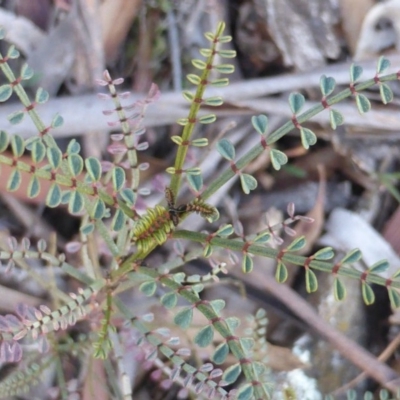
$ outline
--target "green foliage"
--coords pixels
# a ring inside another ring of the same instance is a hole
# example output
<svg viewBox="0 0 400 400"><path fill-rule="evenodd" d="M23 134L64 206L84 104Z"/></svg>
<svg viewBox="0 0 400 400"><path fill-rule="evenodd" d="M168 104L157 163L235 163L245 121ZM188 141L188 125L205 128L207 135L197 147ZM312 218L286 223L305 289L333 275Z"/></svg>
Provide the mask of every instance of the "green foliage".
<svg viewBox="0 0 400 400"><path fill-rule="evenodd" d="M218 96L203 97L207 86L221 87L230 83L226 77L213 77L210 73L231 74L235 67L225 61L218 65L216 60L234 58L236 52L219 48L232 39L224 34L225 24L219 23L215 32L204 35L210 42L209 48L199 50L205 60L195 59L192 63L199 72L187 75L189 82L196 86L195 92L185 91L183 95L190 105L188 115L177 122L183 126L182 133L171 138L177 148L175 160L165 171L170 174L165 200L142 213L137 205L138 198L145 192L140 186L140 170L148 168L138 162L138 152L147 149L148 144L136 139L144 133L143 120L148 105L158 98L158 90L153 86L144 101L135 104L137 113L132 116L130 107L122 105L117 87L123 79L112 79L106 70L99 84L108 88L122 132L110 147L112 162L108 169L95 157L82 157L79 143L73 139L63 153L36 111L36 105L47 102L49 93L39 88L32 103L20 82L31 78L34 72L24 63L18 80L4 58L0 68L8 81L0 87L0 101L7 101L15 92L24 109L9 116L9 120L16 125L28 114L37 128L37 137L26 139L0 130L0 163L13 169L6 185L10 193L21 188L23 174L28 174L27 197L34 198L41 193L44 181L50 184L46 197L46 205L53 208L67 203L69 214L81 216L79 244L69 245L80 253L78 265L71 265L63 254L57 255L41 241L32 249L28 240L10 239L9 250L0 252L0 260L12 268L21 260L32 260L59 268L63 274L80 282L82 289L69 295L47 283L32 270L29 275L50 292L56 306L53 312L45 306L0 318L1 339L10 348L8 361L19 362L22 355L21 340L40 343L44 352L50 349L52 356L25 367L22 373L13 375L0 382L0 394L4 396L20 393L39 381L43 369L50 364L62 365L61 358L66 353L89 347L92 355L108 362L115 359L121 377L124 371L123 350L117 348L123 344L122 328L116 328L121 319L138 337L136 346L149 349L145 358L162 366L162 372L187 389L193 397L200 393L227 399L232 393L224 387L231 385L237 389L236 399L268 399L271 395L265 335L267 320L262 309L250 318L250 327L243 334L238 328L242 321L236 316L227 316L223 299L205 300L203 289L227 270L222 261L209 272L189 275L174 270L201 256L208 257L221 248L240 255L243 273L251 273L255 267L255 255L276 261L275 279L282 284L288 279L291 264L304 267L306 290L310 293L318 290L318 270L334 276L334 295L337 300L345 300L346 292L342 276L360 281L363 299L367 305L375 301L372 283L386 287L392 306L400 307L400 271L388 279L379 276L389 268L387 260L380 260L362 273L351 266L363 257L358 249L351 250L338 262L333 262L333 248L324 248L307 257L297 254L307 245L304 236L295 238L290 244L283 245L272 227L246 237L237 223L218 225L219 211L207 200L232 178L237 177L245 195L257 188L257 179L243 169L266 150L273 168L279 171L288 161L287 155L278 148L278 140L293 130L297 131L303 147L307 150L317 142L317 135L303 124L314 115L328 108L332 129L343 123L343 116L331 106L352 95L360 113L368 112L372 104L360 91L378 84L382 102L386 104L393 99L393 94L386 82L398 79L395 73L358 84L363 69L355 65L350 67L351 87L333 95L336 84L332 77L322 76L320 82L323 103L304 111L306 100L302 93L290 93L288 101L293 119L272 132L268 132L268 117L262 114L250 118L260 142L238 159L234 143L224 137L217 142L216 149L222 157L224 170L204 186L199 166L187 166L189 146L201 149L209 145L209 139L193 137L199 125L210 124L216 120L215 114L200 115L201 106L220 106L224 100ZM192 328L200 313L205 319L195 330L192 346L209 352L208 358L222 369L217 369L211 364L196 365L196 356L186 361L178 339L170 336L168 326L175 323L184 338L186 329ZM166 311L163 320L155 320L138 305L133 312L117 294L132 287L160 302ZM143 260L158 247L172 239L183 239L203 245L188 252L174 240L175 255L169 261L150 267ZM179 229L180 223L194 212L207 221L207 233ZM69 327L83 319L90 319L85 346L69 336ZM185 182L194 192L185 204L174 204ZM289 225L302 218L288 210L289 218L281 225L290 234ZM382 57L377 64L377 74L382 74L390 64ZM62 125L63 118L55 114L51 123L52 130ZM15 59L20 53L11 46L6 57ZM99 252L95 248L100 239L107 251ZM91 313L94 308L102 315L98 321ZM121 383L126 399L131 391ZM273 239L282 246L278 249L269 243ZM61 371L57 379L61 388L63 379ZM22 156L30 151L30 163ZM381 400L387 398L385 392L380 393ZM65 346L65 336L72 342ZM347 398L355 398L350 391ZM110 265L103 258L111 259Z"/></svg>

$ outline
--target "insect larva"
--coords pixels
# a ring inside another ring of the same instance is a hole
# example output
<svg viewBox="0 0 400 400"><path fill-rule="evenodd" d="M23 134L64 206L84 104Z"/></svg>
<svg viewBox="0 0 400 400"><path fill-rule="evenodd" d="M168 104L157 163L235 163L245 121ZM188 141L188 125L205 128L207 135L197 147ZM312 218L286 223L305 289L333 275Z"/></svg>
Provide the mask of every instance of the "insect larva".
<svg viewBox="0 0 400 400"><path fill-rule="evenodd" d="M155 241L159 245L163 244L167 239L168 235L179 223L179 215L181 214L194 212L198 213L204 218L211 222L217 219L219 215L216 208L197 199L190 203L175 206L175 199L171 189L168 186L165 190L165 194L168 205L168 209L158 205L154 208L150 208L144 215L137 220L132 231L132 240L137 246L139 252L145 252L149 250Z"/></svg>
<svg viewBox="0 0 400 400"><path fill-rule="evenodd" d="M173 228L173 224L169 211L163 207L158 205L157 206L148 210L146 214L136 221L135 225L132 232L132 239L137 245L139 252L147 251L150 247L154 239L159 246L167 240L167 236Z"/></svg>
<svg viewBox="0 0 400 400"><path fill-rule="evenodd" d="M217 219L218 219L219 215L218 210L214 207L206 203L199 199L197 199L192 202L186 205L186 212L195 212L200 214L200 216L206 219L211 222L212 222Z"/></svg>

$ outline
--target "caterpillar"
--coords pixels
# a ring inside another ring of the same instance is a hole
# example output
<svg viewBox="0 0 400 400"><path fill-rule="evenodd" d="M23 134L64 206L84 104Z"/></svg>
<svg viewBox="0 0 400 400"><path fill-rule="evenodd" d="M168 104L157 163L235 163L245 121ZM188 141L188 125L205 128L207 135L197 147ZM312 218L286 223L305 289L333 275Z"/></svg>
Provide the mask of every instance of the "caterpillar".
<svg viewBox="0 0 400 400"><path fill-rule="evenodd" d="M192 202L187 204L186 207L185 211L188 212L195 212L200 214L200 216L206 219L210 222L212 222L218 219L219 215L218 210L214 207L206 203L199 199L196 199Z"/></svg>
<svg viewBox="0 0 400 400"><path fill-rule="evenodd" d="M150 209L141 217L136 221L131 235L133 241L137 246L139 252L147 252L155 241L159 245L163 244L167 239L168 235L179 223L179 214L195 212L201 214L199 215L211 222L217 219L219 215L217 209L199 199L196 199L190 203L175 206L175 198L173 193L168 186L165 190L165 195L169 209L158 205Z"/></svg>
<svg viewBox="0 0 400 400"><path fill-rule="evenodd" d="M149 250L154 239L159 246L167 240L167 236L172 230L174 225L168 210L161 206L158 205L153 208L148 209L147 213L137 220L132 232L132 240L136 243L139 252L145 252Z"/></svg>

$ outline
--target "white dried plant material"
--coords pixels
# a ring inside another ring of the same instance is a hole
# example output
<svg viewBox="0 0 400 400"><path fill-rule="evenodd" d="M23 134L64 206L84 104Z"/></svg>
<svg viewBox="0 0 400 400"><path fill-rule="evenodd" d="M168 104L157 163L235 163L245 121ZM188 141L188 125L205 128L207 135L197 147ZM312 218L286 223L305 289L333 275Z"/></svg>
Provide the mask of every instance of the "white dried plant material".
<svg viewBox="0 0 400 400"><path fill-rule="evenodd" d="M273 395L272 400L284 400L286 397L287 399L285 390L290 388L296 393L296 398L300 399L315 400L322 400L323 398L322 394L319 392L317 380L306 375L304 371L300 369L295 369L295 370L285 373L280 374L278 378L278 384L274 391Z"/></svg>
<svg viewBox="0 0 400 400"><path fill-rule="evenodd" d="M395 50L399 53L400 49L400 0L390 0L390 1L379 3L370 9L364 20L360 34L354 59L358 61L376 57L378 55L383 51L394 46Z"/></svg>
<svg viewBox="0 0 400 400"><path fill-rule="evenodd" d="M45 37L45 33L33 23L33 22L22 16L16 16L15 14L4 9L0 9L0 26L2 26L6 32L6 40L12 43L26 56L30 55L39 45Z"/></svg>
<svg viewBox="0 0 400 400"><path fill-rule="evenodd" d="M267 8L267 16L268 28L270 33L281 52L285 65L294 66L299 70L303 71L323 65L326 57L334 59L338 57L340 52L340 47L337 39L334 33L333 26L337 21L338 10L334 8L330 1L322 0L258 0L258 3L263 2Z"/></svg>
<svg viewBox="0 0 400 400"><path fill-rule="evenodd" d="M397 271L400 264L400 258L395 252L388 242L366 221L358 214L348 210L340 208L336 208L331 214L326 224L327 233L318 242L324 246L330 246L337 250L347 252L358 247L363 255L362 261L369 267L378 261L385 259L389 262L390 266L388 270L380 274L383 277L387 278Z"/></svg>
<svg viewBox="0 0 400 400"><path fill-rule="evenodd" d="M70 72L74 62L75 56L75 45L73 37L74 22L72 19L72 12L67 17L60 22L41 42L39 46L33 51L32 51L27 59L28 64L35 72L39 78L36 84L48 91L50 95L54 95L58 90Z"/></svg>

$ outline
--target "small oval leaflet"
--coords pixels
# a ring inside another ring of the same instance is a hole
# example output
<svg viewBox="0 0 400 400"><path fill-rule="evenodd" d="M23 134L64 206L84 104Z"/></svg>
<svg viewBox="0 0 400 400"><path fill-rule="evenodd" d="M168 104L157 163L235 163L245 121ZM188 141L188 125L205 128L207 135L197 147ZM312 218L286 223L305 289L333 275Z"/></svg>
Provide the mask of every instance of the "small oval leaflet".
<svg viewBox="0 0 400 400"><path fill-rule="evenodd" d="M99 198L97 198L94 203L93 206L93 208L92 215L94 219L102 219L104 216L106 211L106 207L104 201Z"/></svg>
<svg viewBox="0 0 400 400"><path fill-rule="evenodd" d="M267 133L268 123L268 117L265 115L261 114L257 116L253 116L251 119L251 122L256 131L261 135L265 135Z"/></svg>
<svg viewBox="0 0 400 400"><path fill-rule="evenodd" d="M238 400L250 400L254 398L254 388L252 384L247 384L240 386L240 387L237 393L236 398Z"/></svg>
<svg viewBox="0 0 400 400"><path fill-rule="evenodd" d="M78 175L82 172L84 164L82 157L77 154L70 154L68 157L68 166L70 171L73 176L77 176Z"/></svg>
<svg viewBox="0 0 400 400"><path fill-rule="evenodd" d="M50 164L50 165L54 170L59 168L61 164L62 158L62 154L60 150L58 148L54 147L51 147L47 149L47 158Z"/></svg>
<svg viewBox="0 0 400 400"><path fill-rule="evenodd" d="M40 192L40 183L37 177L33 175L29 183L27 193L29 198L33 198L37 197Z"/></svg>
<svg viewBox="0 0 400 400"><path fill-rule="evenodd" d="M191 84L192 82L192 84L197 86L198 85L201 83L201 79L198 75L192 74L188 74L187 76L187 80L188 79Z"/></svg>
<svg viewBox="0 0 400 400"><path fill-rule="evenodd" d="M248 174L242 173L241 175L240 173L240 178L242 189L245 194L249 194L252 190L256 189L258 184L256 179L252 176Z"/></svg>
<svg viewBox="0 0 400 400"><path fill-rule="evenodd" d="M214 330L213 330L212 326L208 325L207 326L201 329L196 335L194 339L194 341L198 346L203 348L206 347L212 342L214 334Z"/></svg>
<svg viewBox="0 0 400 400"><path fill-rule="evenodd" d="M46 200L46 205L49 207L54 208L58 206L61 202L61 190L58 184L54 183L50 188L47 195Z"/></svg>
<svg viewBox="0 0 400 400"><path fill-rule="evenodd" d="M243 257L242 264L242 270L244 273L248 273L252 272L253 268L253 261L251 257L246 253Z"/></svg>
<svg viewBox="0 0 400 400"><path fill-rule="evenodd" d="M297 251L301 249L305 246L306 242L305 237L303 236L300 237L295 239L287 248L288 251Z"/></svg>
<svg viewBox="0 0 400 400"><path fill-rule="evenodd" d="M285 153L282 152L276 149L271 149L270 152L271 162L275 170L280 170L282 166L286 164L288 162L288 158Z"/></svg>
<svg viewBox="0 0 400 400"><path fill-rule="evenodd" d="M112 171L112 179L113 187L114 191L119 192L123 187L125 183L126 178L125 176L125 172L122 168L117 166L118 167L114 167Z"/></svg>
<svg viewBox="0 0 400 400"><path fill-rule="evenodd" d="M334 256L334 252L332 248L333 247L328 247L321 249L318 251L313 255L313 259L318 260L329 260L333 258Z"/></svg>
<svg viewBox="0 0 400 400"><path fill-rule="evenodd" d="M225 308L226 304L227 303L223 300L221 299L218 299L210 301L210 306L212 307L216 314L218 314Z"/></svg>
<svg viewBox="0 0 400 400"><path fill-rule="evenodd" d="M363 94L357 93L356 96L356 102L357 108L361 115L362 114L368 112L371 108L371 104L368 98Z"/></svg>
<svg viewBox="0 0 400 400"><path fill-rule="evenodd" d="M139 287L139 290L147 296L153 296L157 288L157 284L153 281L143 282Z"/></svg>
<svg viewBox="0 0 400 400"><path fill-rule="evenodd" d="M9 138L7 132L3 130L0 130L0 153L5 151L7 148L9 144Z"/></svg>
<svg viewBox="0 0 400 400"><path fill-rule="evenodd" d="M178 298L175 292L171 292L164 294L161 298L161 302L166 308L171 309L175 307L177 303L178 299Z"/></svg>
<svg viewBox="0 0 400 400"><path fill-rule="evenodd" d="M336 300L341 301L345 299L346 295L346 289L344 285L341 280L337 277L335 277L334 284L334 295Z"/></svg>
<svg viewBox="0 0 400 400"><path fill-rule="evenodd" d="M36 103L41 104L43 104L47 102L49 98L49 93L44 89L40 87L39 87L36 92L35 99Z"/></svg>
<svg viewBox="0 0 400 400"><path fill-rule="evenodd" d="M209 115L202 116L198 118L199 123L206 124L210 124L216 121L216 115L214 114L207 114Z"/></svg>
<svg viewBox="0 0 400 400"><path fill-rule="evenodd" d="M232 161L235 157L235 149L232 143L227 139L221 139L217 144L217 149L221 156L230 161Z"/></svg>
<svg viewBox="0 0 400 400"><path fill-rule="evenodd" d="M301 127L300 130L301 136L301 140L303 147L307 150L308 150L310 146L315 145L317 141L317 138L314 132L307 128Z"/></svg>
<svg viewBox="0 0 400 400"><path fill-rule="evenodd" d="M12 93L12 88L10 84L5 84L0 86L0 102L4 102L8 100L10 97Z"/></svg>
<svg viewBox="0 0 400 400"><path fill-rule="evenodd" d="M9 190L11 192L17 190L21 184L22 179L21 177L21 173L17 170L13 170L11 174L10 175L7 185L7 190Z"/></svg>
<svg viewBox="0 0 400 400"><path fill-rule="evenodd" d="M241 322L239 318L235 317L227 317L225 320L226 323L230 330L234 331L233 332L240 326Z"/></svg>
<svg viewBox="0 0 400 400"><path fill-rule="evenodd" d="M219 78L221 79L217 79L210 82L212 86L217 87L224 87L228 85L229 83L229 79L227 78Z"/></svg>
<svg viewBox="0 0 400 400"><path fill-rule="evenodd" d="M211 358L211 359L215 364L220 365L224 363L229 353L229 347L226 342L223 342L219 345L218 345L214 353Z"/></svg>
<svg viewBox="0 0 400 400"><path fill-rule="evenodd" d="M375 301L375 296L373 291L369 284L364 281L362 281L362 293L363 299L366 305L370 305L374 303Z"/></svg>
<svg viewBox="0 0 400 400"><path fill-rule="evenodd" d="M225 370L223 375L222 378L225 381L229 384L231 384L235 382L238 378L240 374L242 371L241 367L239 363L237 363L229 367Z"/></svg>
<svg viewBox="0 0 400 400"><path fill-rule="evenodd" d="M378 61L377 64L377 74L382 74L385 70L389 68L390 64L390 62L388 59L383 56L381 56Z"/></svg>
<svg viewBox="0 0 400 400"><path fill-rule="evenodd" d="M363 71L362 67L354 64L352 64L350 68L350 78L352 83L355 83L360 77Z"/></svg>
<svg viewBox="0 0 400 400"><path fill-rule="evenodd" d="M205 63L203 60L196 59L192 59L192 65L198 69L203 70L207 67L206 61Z"/></svg>
<svg viewBox="0 0 400 400"><path fill-rule="evenodd" d="M320 85L321 91L324 97L329 96L333 91L335 87L336 83L334 78L325 76L326 75L322 75L320 79Z"/></svg>
<svg viewBox="0 0 400 400"><path fill-rule="evenodd" d="M81 212L84 206L84 202L82 194L76 191L72 191L70 197L68 205L68 209L71 214L77 214Z"/></svg>
<svg viewBox="0 0 400 400"><path fill-rule="evenodd" d="M289 105L293 114L296 114L300 112L304 105L305 101L305 100L304 96L300 93L298 93L294 92L289 95Z"/></svg>
<svg viewBox="0 0 400 400"><path fill-rule="evenodd" d="M353 249L345 255L345 256L341 261L340 263L343 264L351 264L356 262L360 260L362 256L362 254L360 250L358 249Z"/></svg>
<svg viewBox="0 0 400 400"><path fill-rule="evenodd" d="M389 267L389 262L386 260L380 260L372 265L369 269L369 273L381 273L386 271Z"/></svg>
<svg viewBox="0 0 400 400"><path fill-rule="evenodd" d="M121 209L117 209L115 213L114 217L112 221L111 228L115 231L120 231L123 227L125 223L126 217L124 213Z"/></svg>
<svg viewBox="0 0 400 400"><path fill-rule="evenodd" d="M183 309L176 314L174 318L174 322L183 329L187 329L190 325L193 317L193 309L190 307Z"/></svg>
<svg viewBox="0 0 400 400"><path fill-rule="evenodd" d="M66 153L69 154L77 154L80 152L81 148L80 144L79 143L76 139L71 139L73 140L70 140L69 144L68 144Z"/></svg>
<svg viewBox="0 0 400 400"><path fill-rule="evenodd" d="M13 135L11 138L11 145L14 156L19 158L20 157L22 156L25 150L25 144L23 139L18 135Z"/></svg>
<svg viewBox="0 0 400 400"><path fill-rule="evenodd" d="M393 93L390 87L385 83L380 83L379 87L380 91L380 96L382 101L385 105L389 103L393 100Z"/></svg>
<svg viewBox="0 0 400 400"><path fill-rule="evenodd" d="M95 182L99 181L101 177L102 171L102 167L100 161L95 157L88 157L85 161L85 166L88 173L92 181Z"/></svg>
<svg viewBox="0 0 400 400"><path fill-rule="evenodd" d="M39 163L43 160L46 155L46 148L44 144L40 141L36 141L32 144L31 153L32 159L34 163Z"/></svg>
<svg viewBox="0 0 400 400"><path fill-rule="evenodd" d="M306 269L306 289L308 293L312 293L318 290L318 283L317 278L314 272L310 269Z"/></svg>
<svg viewBox="0 0 400 400"><path fill-rule="evenodd" d="M396 309L400 307L400 295L397 291L397 290L390 287L388 287L388 293L390 301L390 303L392 308Z"/></svg>
<svg viewBox="0 0 400 400"><path fill-rule="evenodd" d="M21 67L21 71L20 75L23 80L28 80L33 77L34 73L33 69L26 63Z"/></svg>
<svg viewBox="0 0 400 400"><path fill-rule="evenodd" d="M334 109L330 108L329 113L330 123L333 130L336 130L336 128L344 123L344 118L342 114L338 111Z"/></svg>
<svg viewBox="0 0 400 400"><path fill-rule="evenodd" d="M280 261L279 261L277 266L275 274L275 278L278 283L283 283L287 280L288 276L288 274L287 267Z"/></svg>

